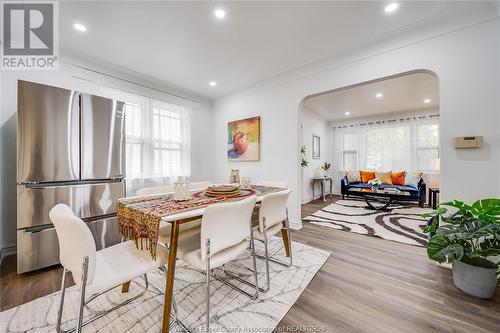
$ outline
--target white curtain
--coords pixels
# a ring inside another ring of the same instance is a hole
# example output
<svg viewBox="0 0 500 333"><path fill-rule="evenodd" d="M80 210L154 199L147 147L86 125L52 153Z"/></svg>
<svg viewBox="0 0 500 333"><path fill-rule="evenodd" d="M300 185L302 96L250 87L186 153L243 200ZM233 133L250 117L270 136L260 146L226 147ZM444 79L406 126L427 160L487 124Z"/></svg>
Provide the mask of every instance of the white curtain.
<svg viewBox="0 0 500 333"><path fill-rule="evenodd" d="M145 187L164 185L170 184L181 179L189 178L191 173L191 137L190 126L191 109L183 106L110 88L103 88L103 94L112 98L125 102L125 124L126 142L125 146L126 180L127 195L134 195L136 190Z"/></svg>
<svg viewBox="0 0 500 333"><path fill-rule="evenodd" d="M344 176L346 171L356 171L362 169L380 171L397 171L404 170L408 172L422 171L433 179L439 176L439 149L438 120L437 116L427 116L423 117L409 117L402 119L374 122L369 122L333 127L333 171L335 191L340 192L340 179Z"/></svg>

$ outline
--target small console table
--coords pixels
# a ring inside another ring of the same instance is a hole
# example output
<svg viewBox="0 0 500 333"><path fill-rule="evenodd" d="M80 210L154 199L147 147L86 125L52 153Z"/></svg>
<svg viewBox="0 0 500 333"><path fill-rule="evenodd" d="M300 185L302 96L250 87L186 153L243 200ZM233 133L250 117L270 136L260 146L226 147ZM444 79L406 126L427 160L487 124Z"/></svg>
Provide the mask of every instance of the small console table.
<svg viewBox="0 0 500 333"><path fill-rule="evenodd" d="M329 181L330 185L329 189L329 193L330 199L333 198L332 192L333 188L333 181L331 177L317 177L313 178L312 186L313 190L313 200L315 196L315 184L320 181L322 197L323 201L326 201L325 196L325 182Z"/></svg>
<svg viewBox="0 0 500 333"><path fill-rule="evenodd" d="M438 204L438 196L440 191L439 188L430 188L428 189L429 193L429 207L433 208L431 209L436 209Z"/></svg>

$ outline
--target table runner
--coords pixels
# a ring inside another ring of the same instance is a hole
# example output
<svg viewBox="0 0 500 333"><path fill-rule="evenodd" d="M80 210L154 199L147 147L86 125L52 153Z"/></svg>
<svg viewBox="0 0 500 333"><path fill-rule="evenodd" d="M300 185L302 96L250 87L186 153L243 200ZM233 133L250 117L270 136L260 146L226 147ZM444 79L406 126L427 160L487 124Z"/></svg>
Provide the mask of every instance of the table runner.
<svg viewBox="0 0 500 333"><path fill-rule="evenodd" d="M191 199L184 201L177 201L173 199L174 195L172 193L146 197L124 198L118 200L117 205L117 216L120 233L122 236L135 241L137 248L148 250L155 261L156 257L156 245L158 240L160 221L163 217L206 207L213 204L241 200L248 196L253 194L262 195L283 190L283 188L259 186L252 186L252 190L242 190L240 196L231 198L221 197L215 198L202 195L202 191L193 193Z"/></svg>

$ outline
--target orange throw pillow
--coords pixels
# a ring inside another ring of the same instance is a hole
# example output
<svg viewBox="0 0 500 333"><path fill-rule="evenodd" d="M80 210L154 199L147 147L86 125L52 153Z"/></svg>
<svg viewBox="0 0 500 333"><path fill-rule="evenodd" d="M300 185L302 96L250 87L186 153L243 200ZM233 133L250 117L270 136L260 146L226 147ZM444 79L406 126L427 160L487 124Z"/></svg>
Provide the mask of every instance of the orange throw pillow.
<svg viewBox="0 0 500 333"><path fill-rule="evenodd" d="M392 172L392 184L395 185L405 185L405 181L406 171L402 171L400 172Z"/></svg>
<svg viewBox="0 0 500 333"><path fill-rule="evenodd" d="M375 173L371 171L365 171L361 170L360 172L361 180L362 183L366 183L371 180L374 179L375 179Z"/></svg>

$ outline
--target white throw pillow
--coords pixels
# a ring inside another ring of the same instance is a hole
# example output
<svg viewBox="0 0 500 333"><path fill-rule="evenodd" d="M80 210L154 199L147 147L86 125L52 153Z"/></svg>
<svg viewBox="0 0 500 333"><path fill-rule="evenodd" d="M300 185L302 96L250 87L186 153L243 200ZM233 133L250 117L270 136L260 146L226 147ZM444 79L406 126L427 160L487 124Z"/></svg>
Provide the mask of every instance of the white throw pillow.
<svg viewBox="0 0 500 333"><path fill-rule="evenodd" d="M349 183L361 182L360 172L358 171L347 171L347 178Z"/></svg>

